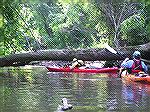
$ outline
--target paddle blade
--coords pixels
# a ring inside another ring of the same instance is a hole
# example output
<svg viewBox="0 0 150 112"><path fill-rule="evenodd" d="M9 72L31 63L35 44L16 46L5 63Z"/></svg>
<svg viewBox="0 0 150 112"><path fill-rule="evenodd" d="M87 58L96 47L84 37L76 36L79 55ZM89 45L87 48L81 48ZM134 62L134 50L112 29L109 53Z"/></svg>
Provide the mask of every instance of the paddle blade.
<svg viewBox="0 0 150 112"><path fill-rule="evenodd" d="M117 51L116 51L106 43L104 45L106 49L107 49L111 52L115 54L117 54Z"/></svg>

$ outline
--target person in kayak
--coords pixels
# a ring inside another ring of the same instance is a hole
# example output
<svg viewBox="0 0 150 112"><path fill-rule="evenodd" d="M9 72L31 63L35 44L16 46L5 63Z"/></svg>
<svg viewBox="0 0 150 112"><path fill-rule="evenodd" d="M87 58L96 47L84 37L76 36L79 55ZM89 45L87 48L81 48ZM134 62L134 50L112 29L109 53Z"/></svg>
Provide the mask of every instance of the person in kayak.
<svg viewBox="0 0 150 112"><path fill-rule="evenodd" d="M139 51L135 51L133 54L133 60L129 60L129 58L127 58L122 62L120 72L119 70L119 75L121 75L121 74L123 70L123 69L127 69L129 74L133 73L132 72L132 70L140 70L144 72L145 73L147 73L148 69L144 62L142 61L141 60L141 53Z"/></svg>
<svg viewBox="0 0 150 112"><path fill-rule="evenodd" d="M80 67L85 66L84 62L81 60L77 60L79 59L74 58L72 62L72 64L70 68L72 69L76 67Z"/></svg>

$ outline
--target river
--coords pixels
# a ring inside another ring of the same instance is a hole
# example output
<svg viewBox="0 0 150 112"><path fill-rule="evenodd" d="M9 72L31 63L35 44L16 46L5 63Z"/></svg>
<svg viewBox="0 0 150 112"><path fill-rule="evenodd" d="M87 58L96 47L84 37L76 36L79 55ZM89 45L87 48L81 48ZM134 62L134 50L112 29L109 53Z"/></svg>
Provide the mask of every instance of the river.
<svg viewBox="0 0 150 112"><path fill-rule="evenodd" d="M69 104L73 105L73 109L66 111L69 112L146 112L150 111L150 84L143 84L136 82L132 82L126 81L116 77L116 74L95 74L73 73L64 73L48 72L45 67L36 67L29 66L25 67L15 67L17 68L10 67L4 68L0 68L0 112L59 112L58 108L61 103L61 98L67 98Z"/></svg>

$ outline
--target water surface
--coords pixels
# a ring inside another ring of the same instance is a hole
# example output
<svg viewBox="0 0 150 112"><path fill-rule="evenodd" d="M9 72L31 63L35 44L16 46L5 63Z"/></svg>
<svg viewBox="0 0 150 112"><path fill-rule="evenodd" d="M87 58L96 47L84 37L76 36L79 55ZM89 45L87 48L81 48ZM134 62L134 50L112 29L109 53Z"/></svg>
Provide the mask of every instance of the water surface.
<svg viewBox="0 0 150 112"><path fill-rule="evenodd" d="M150 111L150 84L144 84L126 81L119 78L116 78L116 74L95 74L73 73L64 73L48 72L45 67L19 67L17 68L1 68L0 71L0 112L57 112L58 106L61 105L61 99L65 97L69 100L68 102L73 105L73 109L67 112L133 112L146 112Z"/></svg>

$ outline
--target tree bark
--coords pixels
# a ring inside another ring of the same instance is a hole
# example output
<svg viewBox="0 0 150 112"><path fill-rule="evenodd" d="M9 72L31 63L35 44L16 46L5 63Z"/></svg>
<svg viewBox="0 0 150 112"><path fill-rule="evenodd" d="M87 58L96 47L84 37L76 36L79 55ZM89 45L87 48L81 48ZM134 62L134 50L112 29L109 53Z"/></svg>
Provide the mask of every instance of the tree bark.
<svg viewBox="0 0 150 112"><path fill-rule="evenodd" d="M142 45L134 46L122 47L115 49L117 48L113 48L119 53L115 54L110 52L109 50L100 48L92 49L85 49L75 50L71 49L53 50L42 50L35 52L24 53L8 55L9 56L0 57L0 65L1 67L5 66L9 66L22 65L26 64L32 61L50 60L57 61L72 61L74 57L75 58L80 59L86 61L92 61L99 60L103 61L120 60L124 59L127 57L132 58L132 54L135 50L139 50L141 52L142 56L143 59L150 60L150 41L149 43Z"/></svg>

